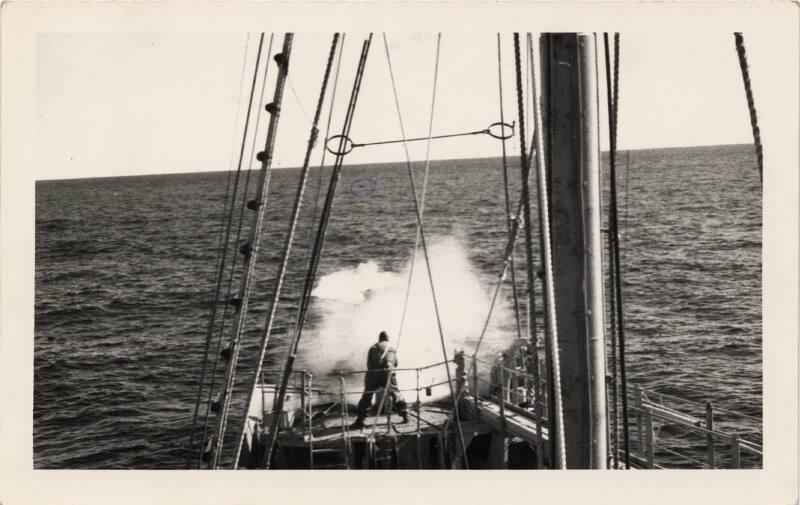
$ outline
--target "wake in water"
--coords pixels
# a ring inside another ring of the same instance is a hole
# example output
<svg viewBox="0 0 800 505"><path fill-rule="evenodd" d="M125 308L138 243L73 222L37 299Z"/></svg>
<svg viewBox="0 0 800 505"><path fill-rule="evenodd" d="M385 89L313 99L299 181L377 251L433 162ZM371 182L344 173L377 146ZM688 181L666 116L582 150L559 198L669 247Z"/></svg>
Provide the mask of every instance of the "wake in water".
<svg viewBox="0 0 800 505"><path fill-rule="evenodd" d="M410 261L398 272L383 271L379 262L370 259L354 268L345 268L322 277L313 294L322 322L309 335L314 343L314 356L305 355L308 366L315 375L328 375L336 370L365 370L367 349L375 342L380 331L385 330L390 336L390 344L398 350L399 368L420 368L444 361L430 285L422 251L418 250L409 290ZM432 239L429 249L433 278L448 358L452 359L457 350L464 350L468 356L472 354L486 319L491 299L492 285L483 285L467 256L465 246L455 238ZM495 309L481 349L482 356L505 348L515 336L504 329L511 327L512 310L501 301ZM420 385L424 387L445 381L447 377L444 366L421 371ZM398 371L400 388L415 388L416 371ZM444 384L433 389L432 396L439 397L449 393L448 386ZM348 389L358 389L362 377L357 376L350 381ZM408 290L408 309L401 329L402 311Z"/></svg>

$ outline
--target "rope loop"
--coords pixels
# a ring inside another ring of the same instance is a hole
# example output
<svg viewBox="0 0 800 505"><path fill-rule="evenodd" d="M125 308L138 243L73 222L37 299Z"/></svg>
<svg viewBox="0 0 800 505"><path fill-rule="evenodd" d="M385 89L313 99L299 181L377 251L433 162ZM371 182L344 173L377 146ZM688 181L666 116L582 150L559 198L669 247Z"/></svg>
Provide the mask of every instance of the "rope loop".
<svg viewBox="0 0 800 505"><path fill-rule="evenodd" d="M511 138L515 135L516 121L511 124L501 121L490 124L484 132L484 133L496 139L501 140L507 140ZM507 134L507 129L511 131ZM498 130L500 131L493 131L493 129Z"/></svg>
<svg viewBox="0 0 800 505"><path fill-rule="evenodd" d="M344 135L335 135L328 138L325 144L325 149L332 154L338 156L343 156L349 154L356 146L353 142L348 136ZM339 139L338 145L338 149L331 148L331 142Z"/></svg>

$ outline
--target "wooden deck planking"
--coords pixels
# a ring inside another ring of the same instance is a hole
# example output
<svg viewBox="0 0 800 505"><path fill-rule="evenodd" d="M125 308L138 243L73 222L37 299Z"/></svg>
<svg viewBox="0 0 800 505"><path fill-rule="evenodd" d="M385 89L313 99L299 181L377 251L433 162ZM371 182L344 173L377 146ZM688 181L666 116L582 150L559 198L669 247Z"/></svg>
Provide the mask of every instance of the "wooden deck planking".
<svg viewBox="0 0 800 505"><path fill-rule="evenodd" d="M364 422L364 429L347 429L347 437L354 442L365 442L374 433L376 437L386 436L405 437L416 436L417 430L417 413L409 410L408 423L403 423L399 414L391 414L391 425L387 425L387 419L385 415L367 417ZM349 426L355 420L355 416L349 415L343 419L341 415L336 415L332 413L320 420L314 420L313 443L315 448L340 447L343 442L343 436L342 424ZM419 432L423 436L437 435L441 433L449 415L448 411L440 408L423 406L420 412ZM286 447L303 447L308 446L309 442L307 434L300 425L281 433L278 438L280 444ZM462 422L462 431L476 434L486 433L495 429L487 424L475 421Z"/></svg>
<svg viewBox="0 0 800 505"><path fill-rule="evenodd" d="M506 430L510 435L524 440L530 443L535 444L537 440L537 430L536 423L533 419L514 412L509 409L505 409L505 418ZM491 425L495 429L499 430L502 426L502 416L500 412L500 405L492 401L480 399L478 402L478 411L480 416L480 420ZM550 439L547 427L543 423L542 428L542 439L545 443ZM468 402L474 402L474 398L469 398Z"/></svg>

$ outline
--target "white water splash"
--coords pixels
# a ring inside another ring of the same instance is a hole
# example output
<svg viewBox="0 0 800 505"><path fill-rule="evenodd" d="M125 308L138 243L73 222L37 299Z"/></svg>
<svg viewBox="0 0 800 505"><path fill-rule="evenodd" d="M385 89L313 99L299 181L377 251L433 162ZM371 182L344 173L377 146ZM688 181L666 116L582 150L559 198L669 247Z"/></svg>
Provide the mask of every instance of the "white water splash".
<svg viewBox="0 0 800 505"><path fill-rule="evenodd" d="M335 370L365 370L367 349L376 341L380 331L386 331L390 337L390 344L398 349L399 368L419 368L444 361L431 291L423 255L419 249L412 279L406 317L400 334L401 316L408 283L410 260L399 273L384 271L373 259L352 268L340 270L322 277L314 293L314 303L322 315L320 325L312 330L313 354L304 353L308 367L316 374L328 375ZM470 263L464 245L453 237L431 241L429 248L434 282L448 358L452 359L456 350L465 350L467 355L472 354L488 313L493 285L482 285L478 275ZM511 342L513 336L500 330L509 324L511 312L502 301L496 308L482 347L482 354L499 350ZM422 387L445 381L447 376L444 367L440 366L421 372L420 383ZM397 372L401 389L416 388L416 371ZM433 397L445 396L449 390L446 384L433 389ZM353 388L358 389L361 377L349 381Z"/></svg>

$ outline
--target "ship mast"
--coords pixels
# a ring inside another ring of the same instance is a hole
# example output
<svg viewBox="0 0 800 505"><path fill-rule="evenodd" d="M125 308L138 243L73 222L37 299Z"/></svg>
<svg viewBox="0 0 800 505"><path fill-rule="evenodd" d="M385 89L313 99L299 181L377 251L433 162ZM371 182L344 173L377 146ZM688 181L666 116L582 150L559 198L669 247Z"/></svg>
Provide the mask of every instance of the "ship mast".
<svg viewBox="0 0 800 505"><path fill-rule="evenodd" d="M553 272L555 280L556 320L559 337L559 351L564 427L565 452L568 469L605 469L607 459L606 384L602 252L601 227L599 120L596 42L594 34L560 33L543 35L540 42L543 75L542 103L544 111L544 141L551 212Z"/></svg>

